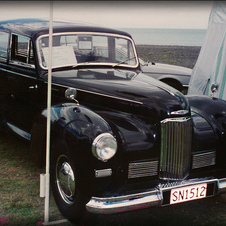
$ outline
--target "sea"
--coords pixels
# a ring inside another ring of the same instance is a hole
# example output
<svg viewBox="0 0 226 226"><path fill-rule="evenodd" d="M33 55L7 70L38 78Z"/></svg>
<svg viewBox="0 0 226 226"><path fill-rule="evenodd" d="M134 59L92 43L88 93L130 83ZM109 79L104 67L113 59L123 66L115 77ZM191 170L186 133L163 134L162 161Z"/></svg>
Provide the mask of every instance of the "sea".
<svg viewBox="0 0 226 226"><path fill-rule="evenodd" d="M125 31L132 35L136 45L167 45L188 46L202 46L202 44L204 40L206 32L206 29L171 29L149 28L121 28L121 30Z"/></svg>

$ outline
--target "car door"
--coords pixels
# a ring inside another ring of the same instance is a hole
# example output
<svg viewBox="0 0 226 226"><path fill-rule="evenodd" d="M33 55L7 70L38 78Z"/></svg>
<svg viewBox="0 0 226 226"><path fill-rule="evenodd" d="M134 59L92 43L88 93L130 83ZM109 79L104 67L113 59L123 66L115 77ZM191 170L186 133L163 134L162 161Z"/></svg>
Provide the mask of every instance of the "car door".
<svg viewBox="0 0 226 226"><path fill-rule="evenodd" d="M41 95L40 88L43 84L42 81L38 79L36 70L35 65L33 47L32 42L29 37L15 34L11 35L9 63L7 73L7 103L6 114L5 116L8 124L11 128L15 130L20 131L21 134L25 134L27 139L29 139L32 124L35 117L42 107L41 106L45 105L45 100L43 95Z"/></svg>

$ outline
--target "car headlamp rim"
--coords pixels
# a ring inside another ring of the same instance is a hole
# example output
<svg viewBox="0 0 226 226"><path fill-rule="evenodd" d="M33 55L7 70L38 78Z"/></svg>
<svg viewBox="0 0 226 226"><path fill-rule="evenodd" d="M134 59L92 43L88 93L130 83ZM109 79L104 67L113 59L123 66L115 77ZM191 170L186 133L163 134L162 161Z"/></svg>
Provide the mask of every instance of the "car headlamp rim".
<svg viewBox="0 0 226 226"><path fill-rule="evenodd" d="M95 157L100 160L104 162L108 161L110 159L114 156L117 151L117 141L113 135L109 133L102 133L95 138L92 144L92 152Z"/></svg>

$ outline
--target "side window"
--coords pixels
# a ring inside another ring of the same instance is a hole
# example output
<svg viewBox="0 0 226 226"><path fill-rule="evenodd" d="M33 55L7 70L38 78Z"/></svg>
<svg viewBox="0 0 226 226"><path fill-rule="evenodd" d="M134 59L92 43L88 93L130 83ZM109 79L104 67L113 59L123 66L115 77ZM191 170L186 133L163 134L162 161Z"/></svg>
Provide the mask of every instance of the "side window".
<svg viewBox="0 0 226 226"><path fill-rule="evenodd" d="M32 44L31 40L27 37L19 35L14 35L13 33L12 37L11 46L11 60L14 61L23 63L28 64L34 64L34 57Z"/></svg>
<svg viewBox="0 0 226 226"><path fill-rule="evenodd" d="M9 34L4 32L0 32L0 57L3 58L7 58L8 40L9 42Z"/></svg>

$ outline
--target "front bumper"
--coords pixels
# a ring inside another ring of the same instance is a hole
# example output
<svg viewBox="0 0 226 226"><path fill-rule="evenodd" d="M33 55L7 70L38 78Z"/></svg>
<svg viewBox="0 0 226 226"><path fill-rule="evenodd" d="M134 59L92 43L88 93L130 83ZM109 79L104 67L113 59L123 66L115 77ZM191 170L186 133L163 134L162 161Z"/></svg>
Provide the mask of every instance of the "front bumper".
<svg viewBox="0 0 226 226"><path fill-rule="evenodd" d="M157 187L149 191L127 195L103 198L97 197L92 197L90 201L86 205L86 209L90 212L98 214L111 214L130 211L152 207L156 207L164 205L164 194L168 192L173 189L182 187L195 185L203 183L211 184L213 188L213 192L208 197L217 195L221 193L226 192L226 178L220 179L208 179L204 178L202 179L193 179L184 181L179 183L173 182L174 183L161 184Z"/></svg>

